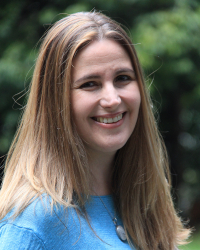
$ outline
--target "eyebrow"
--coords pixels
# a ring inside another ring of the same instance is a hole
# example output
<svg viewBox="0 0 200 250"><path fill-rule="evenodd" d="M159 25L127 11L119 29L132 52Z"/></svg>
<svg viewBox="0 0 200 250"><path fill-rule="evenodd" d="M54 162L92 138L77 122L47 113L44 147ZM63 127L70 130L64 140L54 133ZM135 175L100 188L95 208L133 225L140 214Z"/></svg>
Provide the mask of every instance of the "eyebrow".
<svg viewBox="0 0 200 250"><path fill-rule="evenodd" d="M91 79L99 79L100 77L100 75L96 74L90 74L86 75L80 78L73 83L73 84L77 84L76 83ZM118 69L115 73L115 75L117 75L121 73L125 73L127 72L135 74L134 70L129 68L122 68Z"/></svg>

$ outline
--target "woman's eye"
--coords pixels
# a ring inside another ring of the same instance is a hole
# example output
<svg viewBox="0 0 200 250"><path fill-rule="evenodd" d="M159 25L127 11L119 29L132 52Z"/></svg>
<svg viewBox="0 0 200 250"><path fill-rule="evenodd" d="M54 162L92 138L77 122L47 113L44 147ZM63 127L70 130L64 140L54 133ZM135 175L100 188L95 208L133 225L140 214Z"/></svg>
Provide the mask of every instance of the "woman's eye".
<svg viewBox="0 0 200 250"><path fill-rule="evenodd" d="M84 89L88 88L92 88L96 86L96 85L98 85L93 82L87 82L83 84L79 87L83 89L86 88Z"/></svg>
<svg viewBox="0 0 200 250"><path fill-rule="evenodd" d="M116 77L116 81L130 81L131 79L131 77L127 75L121 75Z"/></svg>

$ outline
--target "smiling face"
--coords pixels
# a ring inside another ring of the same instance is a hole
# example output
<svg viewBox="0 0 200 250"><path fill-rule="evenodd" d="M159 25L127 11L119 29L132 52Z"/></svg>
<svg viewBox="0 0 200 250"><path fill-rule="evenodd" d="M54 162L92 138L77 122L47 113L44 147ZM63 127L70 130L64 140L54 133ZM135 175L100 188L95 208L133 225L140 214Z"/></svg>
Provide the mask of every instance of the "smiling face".
<svg viewBox="0 0 200 250"><path fill-rule="evenodd" d="M125 49L115 41L106 39L99 41L95 41L80 51L75 58L73 63L72 80L72 106L73 118L78 132L88 152L91 151L109 153L113 152L114 153L126 143L133 131L137 120L141 99L139 89L131 61Z"/></svg>

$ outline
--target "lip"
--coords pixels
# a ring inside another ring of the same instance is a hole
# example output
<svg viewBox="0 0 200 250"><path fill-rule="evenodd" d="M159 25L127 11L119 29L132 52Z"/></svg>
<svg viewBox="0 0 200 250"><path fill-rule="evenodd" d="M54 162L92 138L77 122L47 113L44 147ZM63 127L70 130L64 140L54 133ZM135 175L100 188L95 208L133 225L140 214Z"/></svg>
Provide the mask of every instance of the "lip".
<svg viewBox="0 0 200 250"><path fill-rule="evenodd" d="M122 125L126 116L127 112L121 112L114 114L114 116L112 118L118 115L122 114L122 119L116 122L112 123L103 123L99 122L94 119L92 119L95 124L103 128L112 129L112 128L116 128ZM111 118L111 116L95 116L96 117L94 118L99 117Z"/></svg>
<svg viewBox="0 0 200 250"><path fill-rule="evenodd" d="M93 118L91 119L100 117L105 118L113 118L121 114L125 115L123 114L127 113L123 111L124 112L119 112L111 114L107 114L90 117Z"/></svg>

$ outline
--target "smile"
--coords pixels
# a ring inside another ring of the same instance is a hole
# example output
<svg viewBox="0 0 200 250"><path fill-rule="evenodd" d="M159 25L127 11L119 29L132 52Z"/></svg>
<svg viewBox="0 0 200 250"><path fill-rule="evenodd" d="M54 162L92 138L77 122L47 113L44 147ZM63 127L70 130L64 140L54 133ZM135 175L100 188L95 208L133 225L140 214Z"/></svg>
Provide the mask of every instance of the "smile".
<svg viewBox="0 0 200 250"><path fill-rule="evenodd" d="M122 113L112 118L108 117L104 118L106 117L95 117L91 118L98 122L103 123L109 124L118 122L119 121L122 119L125 113L122 114Z"/></svg>

